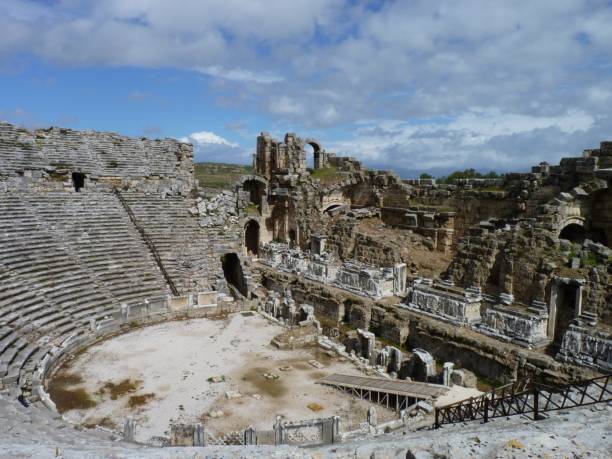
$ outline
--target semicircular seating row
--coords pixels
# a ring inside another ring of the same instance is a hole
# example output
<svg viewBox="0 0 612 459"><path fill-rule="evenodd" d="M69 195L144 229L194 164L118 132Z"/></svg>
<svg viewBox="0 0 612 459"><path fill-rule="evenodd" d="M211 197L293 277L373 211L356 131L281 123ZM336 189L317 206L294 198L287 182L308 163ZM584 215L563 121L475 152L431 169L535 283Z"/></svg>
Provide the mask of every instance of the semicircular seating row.
<svg viewBox="0 0 612 459"><path fill-rule="evenodd" d="M153 257L116 197L110 193L97 192L89 193L52 192L46 193L20 192L0 193L0 379L6 385L18 380L23 373L32 372L51 347L72 335L82 333L88 329L91 319L100 320L117 310L122 303L135 304L147 299L164 298L170 291Z"/></svg>

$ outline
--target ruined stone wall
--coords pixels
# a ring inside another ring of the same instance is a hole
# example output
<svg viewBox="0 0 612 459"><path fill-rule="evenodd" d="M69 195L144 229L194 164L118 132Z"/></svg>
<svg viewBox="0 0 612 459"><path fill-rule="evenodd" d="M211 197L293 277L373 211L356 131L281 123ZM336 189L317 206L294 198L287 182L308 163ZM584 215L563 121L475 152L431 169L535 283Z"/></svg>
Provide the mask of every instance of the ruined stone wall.
<svg viewBox="0 0 612 459"><path fill-rule="evenodd" d="M193 159L193 146L170 139L151 139L127 137L115 133L88 131L79 131L54 127L32 131L20 128L7 123L0 123L0 187L7 189L26 187L60 190L72 189L72 172L85 174L85 187L111 185L126 188L154 191L168 190L185 194L192 190L195 185Z"/></svg>
<svg viewBox="0 0 612 459"><path fill-rule="evenodd" d="M531 227L525 223L512 229L491 231L473 229L473 234L461 240L457 247L457 252L447 272L458 286L480 285L485 293L494 295L505 293L513 295L515 301L530 305L533 300L548 302L550 294L550 284L554 276L585 279L583 302L584 307L598 315L604 324L609 324L612 317L612 287L610 286L612 265L605 249L600 246L575 244L558 239L553 233Z"/></svg>

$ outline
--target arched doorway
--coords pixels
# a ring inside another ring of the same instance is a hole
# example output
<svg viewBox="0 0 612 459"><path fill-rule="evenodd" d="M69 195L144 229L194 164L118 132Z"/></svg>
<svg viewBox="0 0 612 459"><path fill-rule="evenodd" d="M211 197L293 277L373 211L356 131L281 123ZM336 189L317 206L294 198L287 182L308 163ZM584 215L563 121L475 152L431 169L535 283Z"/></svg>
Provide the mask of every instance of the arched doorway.
<svg viewBox="0 0 612 459"><path fill-rule="evenodd" d="M245 227L245 239L244 243L248 253L256 255L258 254L260 231L259 223L255 220L249 220Z"/></svg>
<svg viewBox="0 0 612 459"><path fill-rule="evenodd" d="M558 238L568 240L574 243L578 243L582 244L586 237L586 232L583 226L576 223L571 223L562 228Z"/></svg>
<svg viewBox="0 0 612 459"><path fill-rule="evenodd" d="M234 287L244 296L248 296L248 289L238 255L235 253L227 253L221 257L222 267L224 277L229 284Z"/></svg>
<svg viewBox="0 0 612 459"><path fill-rule="evenodd" d="M312 144L306 143L304 149L306 153L306 165L307 169L312 170L316 170L315 159L316 152L315 148L311 145Z"/></svg>
<svg viewBox="0 0 612 459"><path fill-rule="evenodd" d="M323 166L321 163L321 153L322 149L317 141L312 139L306 139L304 148L306 153L307 163L307 168L312 170L316 170L322 168Z"/></svg>

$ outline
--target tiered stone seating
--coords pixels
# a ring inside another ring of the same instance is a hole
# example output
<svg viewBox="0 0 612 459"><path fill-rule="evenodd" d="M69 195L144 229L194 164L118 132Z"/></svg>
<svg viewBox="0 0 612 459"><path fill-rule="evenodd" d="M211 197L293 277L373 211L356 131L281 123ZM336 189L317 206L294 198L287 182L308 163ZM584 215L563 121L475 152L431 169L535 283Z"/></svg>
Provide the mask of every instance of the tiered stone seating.
<svg viewBox="0 0 612 459"><path fill-rule="evenodd" d="M85 131L76 131L69 129L54 128L31 131L19 128L7 123L0 123L0 174L11 175L15 170L52 168L76 170L99 176L144 177L156 176L161 177L173 176L177 174L177 156L171 152L177 152L183 147L173 139L153 140L127 137L112 133Z"/></svg>
<svg viewBox="0 0 612 459"><path fill-rule="evenodd" d="M36 193L0 193L0 379L16 380L22 370L31 371L50 348L49 343L62 341L72 334L80 333L89 326L90 319L102 319L118 309L122 303L140 304L143 300L165 297L168 287L154 259L116 197L110 193L93 192L73 193L68 192Z"/></svg>
<svg viewBox="0 0 612 459"><path fill-rule="evenodd" d="M211 279L220 269L219 259L215 254L214 243L204 230L199 226L199 219L189 213L189 209L196 204L192 201L183 197L168 197L164 198L159 194L150 194L135 192L124 192L123 196L140 224L156 246L165 268L181 292L186 293L194 289L196 283L204 279Z"/></svg>

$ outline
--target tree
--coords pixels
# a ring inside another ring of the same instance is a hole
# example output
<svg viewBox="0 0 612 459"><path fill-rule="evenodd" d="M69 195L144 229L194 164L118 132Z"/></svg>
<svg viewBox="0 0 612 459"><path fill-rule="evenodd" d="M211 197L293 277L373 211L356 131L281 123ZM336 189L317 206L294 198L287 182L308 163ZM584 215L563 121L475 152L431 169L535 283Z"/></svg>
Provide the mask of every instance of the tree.
<svg viewBox="0 0 612 459"><path fill-rule="evenodd" d="M419 178L422 179L431 179L434 177L427 173L422 173Z"/></svg>

